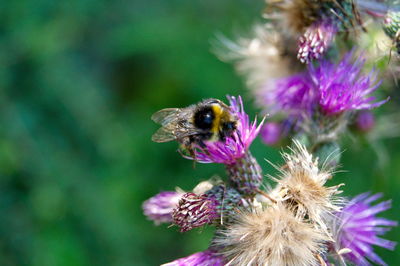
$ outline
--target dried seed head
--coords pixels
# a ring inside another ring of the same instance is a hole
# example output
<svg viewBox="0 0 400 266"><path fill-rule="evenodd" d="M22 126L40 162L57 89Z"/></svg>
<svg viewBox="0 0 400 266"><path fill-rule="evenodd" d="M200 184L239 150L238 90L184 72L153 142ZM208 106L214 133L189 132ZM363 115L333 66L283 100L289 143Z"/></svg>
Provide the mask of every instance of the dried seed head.
<svg viewBox="0 0 400 266"><path fill-rule="evenodd" d="M273 20L281 29L294 36L304 33L308 27L317 22L325 19L329 19L335 24L337 29L341 31L353 31L363 27L359 11L351 0L266 0L267 4L268 4L265 15L268 18Z"/></svg>
<svg viewBox="0 0 400 266"><path fill-rule="evenodd" d="M224 61L233 62L238 73L245 77L246 85L253 90L257 91L265 87L265 84L271 83L278 78L282 78L291 74L301 67L294 58L296 51L292 48L295 48L295 39L289 40L284 39L281 33L269 26L256 24L250 37L241 37L234 41L232 41L224 37L219 38L222 47L218 47L216 51L219 58ZM287 45L290 41L293 45ZM296 68L296 63L298 67Z"/></svg>
<svg viewBox="0 0 400 266"><path fill-rule="evenodd" d="M272 195L275 199L283 202L285 206L293 211L300 217L306 218L312 222L316 223L320 227L327 233L326 222L334 212L340 211L340 198L337 198L335 195L340 193L339 186L330 187L324 186L326 182L331 176L331 171L318 169L318 159L314 160L311 154L299 142L295 141L291 154L285 153L283 155L286 163L285 167L281 170L281 178L274 178L278 183Z"/></svg>
<svg viewBox="0 0 400 266"><path fill-rule="evenodd" d="M287 30L290 30L292 34L304 32L305 29L319 19L320 15L321 5L322 1L302 0L266 0L267 6L265 15L266 17L274 20L281 25L281 27Z"/></svg>
<svg viewBox="0 0 400 266"><path fill-rule="evenodd" d="M221 253L226 257L227 265L318 265L318 261L316 255L323 251L323 244L327 239L324 234L310 224L305 222L299 217L294 216L291 211L281 204L275 204L260 211L248 212L244 212L239 215L237 222L227 227L227 229L219 232L214 240L214 245L225 248Z"/></svg>

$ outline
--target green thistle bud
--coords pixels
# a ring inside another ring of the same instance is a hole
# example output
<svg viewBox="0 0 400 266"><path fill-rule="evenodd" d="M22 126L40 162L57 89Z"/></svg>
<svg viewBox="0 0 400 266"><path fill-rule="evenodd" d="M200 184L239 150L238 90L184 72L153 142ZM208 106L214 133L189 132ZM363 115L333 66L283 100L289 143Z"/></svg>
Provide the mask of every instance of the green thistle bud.
<svg viewBox="0 0 400 266"><path fill-rule="evenodd" d="M219 224L223 224L231 221L231 218L235 217L237 213L237 208L243 205L242 202L242 197L238 191L233 188L222 185L217 185L212 188L205 193L206 197L214 198L220 203L217 207L217 211L220 218L218 221Z"/></svg>
<svg viewBox="0 0 400 266"><path fill-rule="evenodd" d="M262 182L262 171L260 166L255 158L251 154L248 150L242 158L238 158L233 164L226 165L226 169L228 173L230 180L231 185L235 188L241 193L247 196L253 196L258 193L260 186Z"/></svg>
<svg viewBox="0 0 400 266"><path fill-rule="evenodd" d="M384 21L383 22L383 29L386 34L392 39L395 39L398 35L398 33L400 29L400 12L390 11L386 14Z"/></svg>

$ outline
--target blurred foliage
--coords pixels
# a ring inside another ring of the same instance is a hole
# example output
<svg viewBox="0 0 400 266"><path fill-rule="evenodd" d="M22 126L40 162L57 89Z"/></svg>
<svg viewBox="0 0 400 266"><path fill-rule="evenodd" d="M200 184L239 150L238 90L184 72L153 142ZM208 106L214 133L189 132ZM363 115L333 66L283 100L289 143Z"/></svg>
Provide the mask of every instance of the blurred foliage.
<svg viewBox="0 0 400 266"><path fill-rule="evenodd" d="M242 82L235 74L231 66L218 61L210 51L210 42L217 32L229 33L246 32L254 21L259 21L263 3L245 0L195 1L174 0L132 1L76 0L68 1L32 0L19 0L0 3L0 158L0 265L156 265L206 248L211 235L210 228L181 234L166 225L156 227L142 215L141 203L161 190L172 190L177 186L189 191L200 181L217 174L224 177L224 168L219 165L198 165L192 169L192 162L182 159L176 151L176 143L156 144L151 142L150 137L157 127L149 118L153 112L165 107L184 106L208 97L224 98L227 93L245 95L247 110L254 115L250 100ZM376 163L378 156L367 143L347 141L342 163L344 172L333 183L346 182L345 195L354 195L368 190L385 192L385 198L394 198L394 208L385 214L390 218L399 220L400 184L400 139L392 139L381 144L390 153L389 163L382 168ZM251 148L268 173L273 169L261 158L267 158L273 162L281 162L278 151L264 146L258 139ZM399 252L378 251L390 265L400 264ZM388 239L399 240L399 228L386 235Z"/></svg>

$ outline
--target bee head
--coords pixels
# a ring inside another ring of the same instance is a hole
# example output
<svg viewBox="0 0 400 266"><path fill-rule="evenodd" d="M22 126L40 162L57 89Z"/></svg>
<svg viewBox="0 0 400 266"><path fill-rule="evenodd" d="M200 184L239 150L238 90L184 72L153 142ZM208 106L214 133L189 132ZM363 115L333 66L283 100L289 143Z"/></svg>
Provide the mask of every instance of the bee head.
<svg viewBox="0 0 400 266"><path fill-rule="evenodd" d="M232 133L236 128L236 121L230 121L228 122L224 122L222 125L222 129L225 133L226 132Z"/></svg>
<svg viewBox="0 0 400 266"><path fill-rule="evenodd" d="M223 122L221 125L221 129L219 133L221 139L224 140L225 140L226 137L230 137L236 129L236 121L226 121L228 122Z"/></svg>

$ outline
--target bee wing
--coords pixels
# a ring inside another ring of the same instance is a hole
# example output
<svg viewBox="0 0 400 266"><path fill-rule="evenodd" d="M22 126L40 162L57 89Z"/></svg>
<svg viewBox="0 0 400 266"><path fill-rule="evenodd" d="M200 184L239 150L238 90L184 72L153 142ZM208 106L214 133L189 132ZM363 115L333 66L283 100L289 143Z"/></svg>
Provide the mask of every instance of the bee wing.
<svg viewBox="0 0 400 266"><path fill-rule="evenodd" d="M165 108L167 109L163 109L153 114L151 118L153 121L163 126L164 126L177 120L180 116L182 112L182 109L178 108Z"/></svg>
<svg viewBox="0 0 400 266"><path fill-rule="evenodd" d="M152 136L152 141L160 143L165 142L171 141L176 139L177 137L174 133L174 131L165 127L160 127Z"/></svg>
<svg viewBox="0 0 400 266"><path fill-rule="evenodd" d="M188 136L199 134L204 132L195 128L191 123L185 123L184 122L185 126L179 125L175 123L170 123L160 128L154 133L152 137L152 141L157 142L166 142L174 140L178 140Z"/></svg>
<svg viewBox="0 0 400 266"><path fill-rule="evenodd" d="M151 117L154 122L161 124L162 127L153 134L152 139L155 142L166 142L174 140L179 139L192 135L203 133L196 128L195 128L193 124L189 121L192 115L192 108L166 108L168 109L163 109L157 112Z"/></svg>

